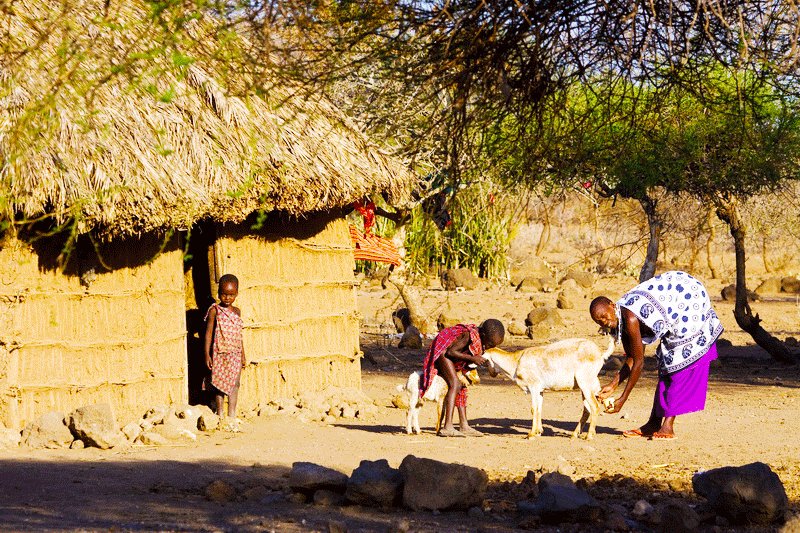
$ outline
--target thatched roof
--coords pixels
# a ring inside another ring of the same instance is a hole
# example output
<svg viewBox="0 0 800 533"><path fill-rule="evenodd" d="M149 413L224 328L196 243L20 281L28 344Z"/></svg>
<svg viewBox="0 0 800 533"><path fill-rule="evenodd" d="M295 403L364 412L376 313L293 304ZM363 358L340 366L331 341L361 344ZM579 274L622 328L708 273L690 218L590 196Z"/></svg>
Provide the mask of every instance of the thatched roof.
<svg viewBox="0 0 800 533"><path fill-rule="evenodd" d="M255 94L264 84L235 65L235 51L248 43L230 31L219 33L208 15L188 23L187 30L175 34L164 31L162 22L137 1L69 0L50 2L17 0L0 9L0 206L2 217L33 218L55 214L59 220L77 219L80 232L95 227L111 234L130 234L160 228L187 228L197 220L209 217L219 221L240 221L257 209L278 210L299 214L345 205L367 194L382 192L402 201L413 179L406 167L371 142L325 99L308 100L289 87L270 88L268 94Z"/></svg>

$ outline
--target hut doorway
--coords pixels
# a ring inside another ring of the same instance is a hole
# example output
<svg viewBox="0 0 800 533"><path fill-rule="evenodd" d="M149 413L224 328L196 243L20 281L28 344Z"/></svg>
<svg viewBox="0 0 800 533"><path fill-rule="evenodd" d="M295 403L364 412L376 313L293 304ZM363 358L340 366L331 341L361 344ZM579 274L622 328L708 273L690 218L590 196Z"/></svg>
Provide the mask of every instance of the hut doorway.
<svg viewBox="0 0 800 533"><path fill-rule="evenodd" d="M216 231L213 223L208 221L195 224L186 235L184 265L184 273L186 297L187 353L187 375L189 403L193 405L202 404L212 406L214 399L212 392L203 389L203 382L210 375L205 363L204 345L205 325L205 312L214 302L214 291L216 287L216 278L214 264L214 244L216 240Z"/></svg>

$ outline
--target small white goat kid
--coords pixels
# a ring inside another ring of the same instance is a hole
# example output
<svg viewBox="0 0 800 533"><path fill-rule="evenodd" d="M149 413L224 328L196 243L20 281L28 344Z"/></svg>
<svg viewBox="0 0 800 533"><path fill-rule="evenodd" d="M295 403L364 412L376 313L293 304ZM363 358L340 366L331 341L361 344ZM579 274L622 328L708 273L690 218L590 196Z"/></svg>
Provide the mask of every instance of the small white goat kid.
<svg viewBox="0 0 800 533"><path fill-rule="evenodd" d="M444 400L448 390L447 382L437 374L423 396L420 398L420 385L423 371L415 371L410 374L405 385L397 385L397 391L405 393L408 408L406 418L406 434L412 434L412 429L415 434L421 434L419 422L419 413L424 401L436 402L437 414L435 430L438 433L440 427ZM463 386L480 383L480 378L476 369L471 369L465 374L457 374Z"/></svg>
<svg viewBox="0 0 800 533"><path fill-rule="evenodd" d="M513 381L524 391L531 396L532 427L528 439L542 434L542 394L544 390L571 390L577 387L581 390L583 398L583 414L572 436L577 437L581 434L583 426L589 419L589 425L586 439L592 439L595 435L597 418L600 411L600 405L596 397L601 388L598 375L605 361L613 352L616 342L612 335L607 349L604 353L595 343L589 340L576 338L559 341L545 346L531 347L513 352L509 352L496 348L488 349L484 355L489 361L489 371L494 374L501 373Z"/></svg>

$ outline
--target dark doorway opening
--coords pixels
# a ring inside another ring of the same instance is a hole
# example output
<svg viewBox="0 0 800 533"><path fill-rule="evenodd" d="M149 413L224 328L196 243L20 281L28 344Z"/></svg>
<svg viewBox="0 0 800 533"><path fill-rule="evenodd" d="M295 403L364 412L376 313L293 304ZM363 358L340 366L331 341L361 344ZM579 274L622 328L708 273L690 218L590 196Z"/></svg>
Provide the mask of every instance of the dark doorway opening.
<svg viewBox="0 0 800 533"><path fill-rule="evenodd" d="M210 372L205 363L204 342L206 325L205 320L206 311L215 301L213 294L215 276L213 256L216 233L213 222L208 221L195 224L187 234L185 246L184 270L187 287L186 308L187 344L188 399L191 405L204 404L213 408L214 394L203 385L210 380Z"/></svg>

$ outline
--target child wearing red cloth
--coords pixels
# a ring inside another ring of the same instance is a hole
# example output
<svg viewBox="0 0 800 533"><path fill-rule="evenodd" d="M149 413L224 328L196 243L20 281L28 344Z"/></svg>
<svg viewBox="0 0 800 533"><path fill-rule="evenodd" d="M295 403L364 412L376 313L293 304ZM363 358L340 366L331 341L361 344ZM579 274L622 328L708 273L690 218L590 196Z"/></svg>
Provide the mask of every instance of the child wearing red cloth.
<svg viewBox="0 0 800 533"><path fill-rule="evenodd" d="M233 274L227 274L220 277L218 295L221 303L214 303L208 310L206 317L205 352L206 364L211 372L211 383L216 390L216 414L223 418L223 405L225 396L229 397L227 413L230 420L224 427L233 432L239 432L239 421L236 417L236 410L241 372L246 363L242 339L242 329L243 325L240 309L232 305L238 295L238 280Z"/></svg>
<svg viewBox="0 0 800 533"><path fill-rule="evenodd" d="M445 421L438 432L438 436L449 437L482 436L482 433L469 426L466 413L466 395L458 376L469 364L485 365L487 361L483 356L485 350L498 346L503 342L505 331L501 321L494 319L488 319L478 327L471 324L461 324L442 330L437 336L429 348L423 364L423 375L420 388L421 397L430 385L434 377L438 374L447 382L449 388L445 401ZM454 428L452 418L455 407L458 407L460 432Z"/></svg>

